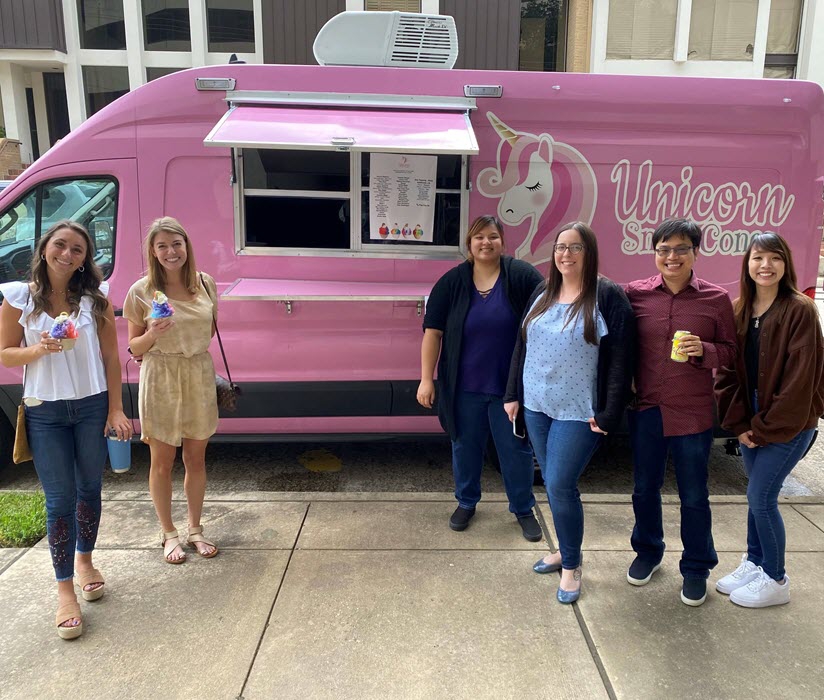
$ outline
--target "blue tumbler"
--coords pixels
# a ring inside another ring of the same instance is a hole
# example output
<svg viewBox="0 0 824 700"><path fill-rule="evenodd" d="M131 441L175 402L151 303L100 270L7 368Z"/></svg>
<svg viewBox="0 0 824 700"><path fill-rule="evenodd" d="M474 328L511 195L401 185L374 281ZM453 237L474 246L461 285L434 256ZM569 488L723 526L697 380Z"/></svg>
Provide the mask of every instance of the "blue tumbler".
<svg viewBox="0 0 824 700"><path fill-rule="evenodd" d="M129 471L131 464L131 442L129 439L123 440L118 439L116 432L113 429L109 434L107 442L108 444L108 451L111 468L114 473L124 473Z"/></svg>

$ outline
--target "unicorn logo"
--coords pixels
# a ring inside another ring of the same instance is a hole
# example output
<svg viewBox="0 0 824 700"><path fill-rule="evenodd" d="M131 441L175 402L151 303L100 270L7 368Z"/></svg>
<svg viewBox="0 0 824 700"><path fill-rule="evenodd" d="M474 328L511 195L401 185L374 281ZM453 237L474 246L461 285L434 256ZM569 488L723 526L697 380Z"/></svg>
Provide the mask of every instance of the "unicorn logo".
<svg viewBox="0 0 824 700"><path fill-rule="evenodd" d="M597 198L597 182L591 166L580 152L571 146L555 141L547 132L537 135L514 131L491 112L487 112L487 118L501 139L497 153L497 167L486 168L479 173L477 181L478 191L487 198L499 198L498 216L505 224L516 226L529 219L529 228L524 240L515 251L515 256L537 265L552 260L555 236L563 224L572 221L582 221L590 225L594 215Z"/></svg>

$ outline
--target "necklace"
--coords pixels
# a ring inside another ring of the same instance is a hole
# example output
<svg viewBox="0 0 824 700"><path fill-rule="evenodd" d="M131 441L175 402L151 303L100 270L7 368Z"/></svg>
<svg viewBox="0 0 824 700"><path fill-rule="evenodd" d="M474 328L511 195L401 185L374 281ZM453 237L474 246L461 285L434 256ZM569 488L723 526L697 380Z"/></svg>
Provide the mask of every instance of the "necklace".
<svg viewBox="0 0 824 700"><path fill-rule="evenodd" d="M476 288L476 290L482 298L486 298L491 292L494 288L494 285L493 287L486 290L481 290Z"/></svg>

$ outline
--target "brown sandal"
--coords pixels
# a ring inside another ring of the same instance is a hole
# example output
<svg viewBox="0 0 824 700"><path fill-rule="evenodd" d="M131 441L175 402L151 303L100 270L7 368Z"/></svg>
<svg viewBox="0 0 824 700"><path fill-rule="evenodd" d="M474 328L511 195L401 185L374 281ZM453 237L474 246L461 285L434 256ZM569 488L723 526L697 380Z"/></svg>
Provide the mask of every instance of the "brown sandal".
<svg viewBox="0 0 824 700"><path fill-rule="evenodd" d="M83 626L80 606L76 600L72 602L61 604L58 608L56 615L56 624L59 637L63 639L73 639L78 637L82 634ZM80 619L79 625L72 627L61 627L62 624L74 618Z"/></svg>
<svg viewBox="0 0 824 700"><path fill-rule="evenodd" d="M191 525L188 529L187 543L194 548L195 552L204 558L212 558L218 554L218 549L214 543L202 537L203 527L199 526L191 527ZM202 543L215 548L211 553L205 554L202 553L195 543Z"/></svg>
<svg viewBox="0 0 824 700"><path fill-rule="evenodd" d="M182 548L178 532L176 529L168 532L161 532L161 545L164 550L164 558L167 563L175 565L184 563L186 559L186 555ZM179 547L183 556L177 559L169 559L170 555ZM166 545L177 538L177 543L168 547Z"/></svg>
<svg viewBox="0 0 824 700"><path fill-rule="evenodd" d="M89 601L97 600L103 596L105 583L104 577L98 569L94 568L90 570L80 573L75 576L75 585L80 587L81 593L84 600ZM85 586L97 583L102 584L93 590L86 590Z"/></svg>

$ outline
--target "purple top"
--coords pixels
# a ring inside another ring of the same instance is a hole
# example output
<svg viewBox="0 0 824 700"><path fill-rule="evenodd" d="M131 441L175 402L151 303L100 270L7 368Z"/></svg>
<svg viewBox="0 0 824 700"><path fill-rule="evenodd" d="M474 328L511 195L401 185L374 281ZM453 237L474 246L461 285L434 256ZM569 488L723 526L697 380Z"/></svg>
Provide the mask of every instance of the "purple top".
<svg viewBox="0 0 824 700"><path fill-rule="evenodd" d="M473 392L504 396L519 323L507 299L499 276L492 290L485 299L477 292L473 291L471 303L463 328L462 346L457 385L459 391Z"/></svg>

